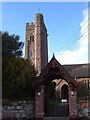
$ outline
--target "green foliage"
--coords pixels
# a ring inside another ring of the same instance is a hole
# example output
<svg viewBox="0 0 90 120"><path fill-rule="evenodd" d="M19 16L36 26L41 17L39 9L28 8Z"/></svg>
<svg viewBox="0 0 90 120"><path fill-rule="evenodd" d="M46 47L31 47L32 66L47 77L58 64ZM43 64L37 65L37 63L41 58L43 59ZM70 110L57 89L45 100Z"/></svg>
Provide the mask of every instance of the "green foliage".
<svg viewBox="0 0 90 120"><path fill-rule="evenodd" d="M78 98L82 98L86 96L88 96L88 88L86 84L82 81L79 81L78 84L77 92L77 96Z"/></svg>
<svg viewBox="0 0 90 120"><path fill-rule="evenodd" d="M7 32L3 32L1 33L2 35L2 54L3 58L5 56L12 57L10 56L18 57L16 56L20 57L22 54L22 49L24 44L22 43L24 42L20 42L20 37L18 35L14 35L13 33L13 35L9 35L9 33Z"/></svg>
<svg viewBox="0 0 90 120"><path fill-rule="evenodd" d="M24 59L20 57L22 54L22 44L24 43L20 42L19 41L19 37L14 35L9 35L9 34L5 32L5 34L4 32L2 36L3 46L3 52L2 69L2 90L3 94L2 95L3 99L7 98L10 99L15 99L32 98L30 99L34 98L34 88L31 87L32 83L35 78L36 74L36 72L34 68L31 64L30 61Z"/></svg>

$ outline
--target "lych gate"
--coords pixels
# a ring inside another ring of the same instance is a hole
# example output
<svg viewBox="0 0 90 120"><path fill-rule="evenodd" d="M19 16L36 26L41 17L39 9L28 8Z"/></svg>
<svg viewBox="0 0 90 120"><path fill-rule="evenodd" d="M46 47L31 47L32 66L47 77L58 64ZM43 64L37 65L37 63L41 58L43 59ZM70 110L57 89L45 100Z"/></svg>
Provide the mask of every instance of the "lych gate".
<svg viewBox="0 0 90 120"><path fill-rule="evenodd" d="M33 85L36 89L35 99L36 98L35 114L37 118L42 117L42 118L47 117L65 117L67 116L71 118L76 118L78 116L77 111L76 91L77 83L72 77L62 66L55 58L54 55L53 57L50 61L46 67L36 79L33 84ZM62 85L60 85L62 81L64 81ZM58 88L57 86L59 86L59 90ZM62 110L63 107L63 112Z"/></svg>

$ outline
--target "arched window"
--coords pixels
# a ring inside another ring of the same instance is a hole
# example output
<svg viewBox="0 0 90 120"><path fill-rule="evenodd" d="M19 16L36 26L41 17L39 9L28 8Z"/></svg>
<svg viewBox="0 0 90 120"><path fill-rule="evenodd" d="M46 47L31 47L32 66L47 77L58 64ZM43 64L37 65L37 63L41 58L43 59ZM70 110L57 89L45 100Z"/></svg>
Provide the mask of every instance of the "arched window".
<svg viewBox="0 0 90 120"><path fill-rule="evenodd" d="M68 85L64 84L61 89L61 98L63 99L67 99L68 101Z"/></svg>

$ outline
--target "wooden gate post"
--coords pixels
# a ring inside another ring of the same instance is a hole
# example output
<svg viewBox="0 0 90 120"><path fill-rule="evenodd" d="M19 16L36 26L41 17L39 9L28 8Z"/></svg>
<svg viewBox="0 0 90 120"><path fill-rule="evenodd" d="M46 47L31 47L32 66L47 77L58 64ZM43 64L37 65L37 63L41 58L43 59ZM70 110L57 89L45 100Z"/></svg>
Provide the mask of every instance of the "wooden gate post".
<svg viewBox="0 0 90 120"><path fill-rule="evenodd" d="M41 86L39 85L36 89L35 97L36 99L35 112L36 119L37 118L43 118L44 116L44 86L42 84Z"/></svg>
<svg viewBox="0 0 90 120"><path fill-rule="evenodd" d="M77 118L78 116L78 111L77 104L76 95L77 97L76 92L76 87L72 86L74 85L69 84L69 117L72 118Z"/></svg>

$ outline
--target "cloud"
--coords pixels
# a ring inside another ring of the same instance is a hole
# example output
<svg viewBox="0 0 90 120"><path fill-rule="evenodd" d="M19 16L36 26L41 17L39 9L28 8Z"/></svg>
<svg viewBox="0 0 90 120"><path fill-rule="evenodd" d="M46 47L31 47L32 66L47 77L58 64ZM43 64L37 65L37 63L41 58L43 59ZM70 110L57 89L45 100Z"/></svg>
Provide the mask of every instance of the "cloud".
<svg viewBox="0 0 90 120"><path fill-rule="evenodd" d="M83 10L82 15L83 15L83 19L80 24L81 29L80 32L80 38L75 45L76 45L77 49L67 50L62 51L62 54L61 52L57 54L59 55L56 57L58 61L62 64L76 64L87 63L88 61L88 19L87 21L88 17L88 9L84 9L86 10ZM75 46L71 46L72 49L72 47L75 48Z"/></svg>

